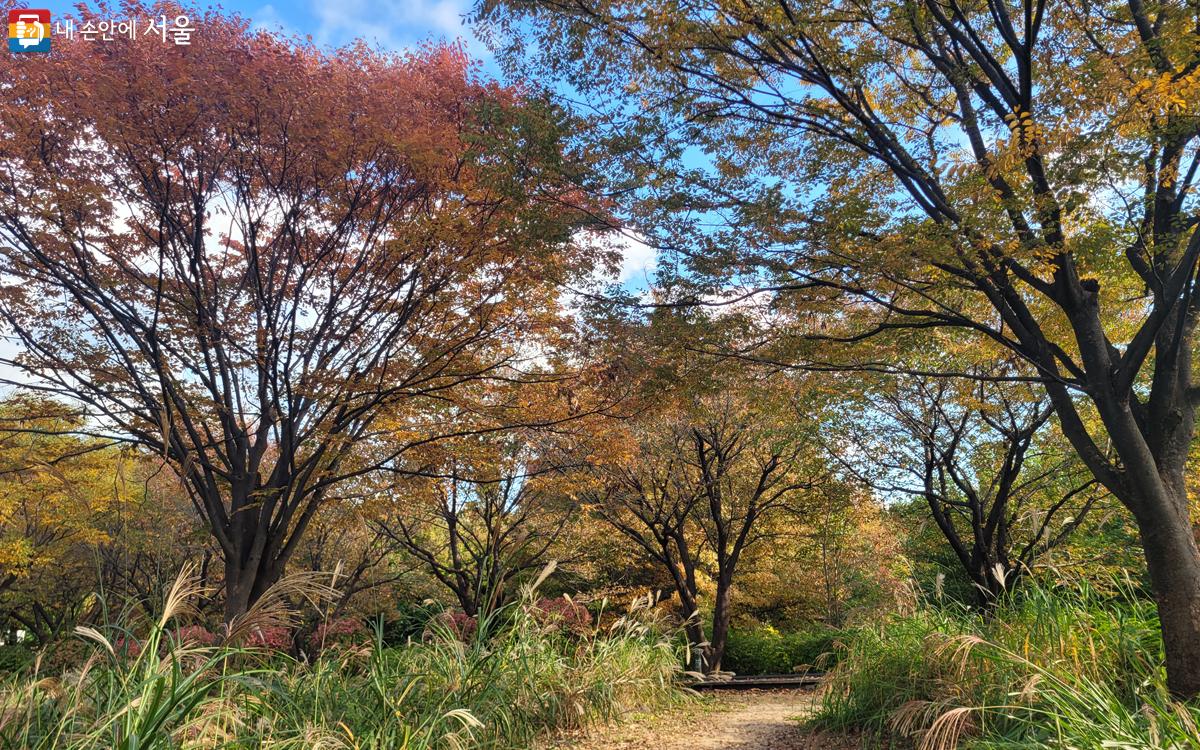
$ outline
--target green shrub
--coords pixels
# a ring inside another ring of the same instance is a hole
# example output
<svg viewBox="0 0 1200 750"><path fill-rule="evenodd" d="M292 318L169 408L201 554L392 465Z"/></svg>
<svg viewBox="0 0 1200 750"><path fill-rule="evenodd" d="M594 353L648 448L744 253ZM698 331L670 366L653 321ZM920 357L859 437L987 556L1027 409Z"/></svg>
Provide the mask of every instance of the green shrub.
<svg viewBox="0 0 1200 750"><path fill-rule="evenodd" d="M383 645L394 647L404 645L411 639L419 640L430 621L447 609L444 605L430 600L421 603L403 602L397 605L396 611L391 617L383 618L381 630Z"/></svg>
<svg viewBox="0 0 1200 750"><path fill-rule="evenodd" d="M832 659L836 657L836 641L845 636L845 631L831 628L820 627L812 629L784 634L783 645L788 661L793 665L793 669L800 667L824 668L832 665Z"/></svg>
<svg viewBox="0 0 1200 750"><path fill-rule="evenodd" d="M841 631L819 625L807 630L784 633L769 625L761 625L751 628L731 629L722 666L726 670L745 675L781 674L823 666L833 652L835 642L841 635Z"/></svg>
<svg viewBox="0 0 1200 750"><path fill-rule="evenodd" d="M0 672L21 672L31 667L35 660L35 655L28 647L18 644L0 645Z"/></svg>
<svg viewBox="0 0 1200 750"><path fill-rule="evenodd" d="M725 652L722 662L723 669L739 674L764 674L783 671L790 671L790 667L780 667L781 655L779 647L780 639L778 632L768 626L749 629L730 629Z"/></svg>

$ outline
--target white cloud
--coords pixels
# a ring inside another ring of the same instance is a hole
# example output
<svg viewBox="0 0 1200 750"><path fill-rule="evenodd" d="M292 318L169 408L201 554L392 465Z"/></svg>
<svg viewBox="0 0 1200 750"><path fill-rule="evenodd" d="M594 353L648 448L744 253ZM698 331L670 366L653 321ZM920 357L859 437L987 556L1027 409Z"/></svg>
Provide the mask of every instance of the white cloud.
<svg viewBox="0 0 1200 750"><path fill-rule="evenodd" d="M286 24L273 4L266 4L251 14L253 29L275 32L282 32L289 36L300 36L296 30Z"/></svg>
<svg viewBox="0 0 1200 750"><path fill-rule="evenodd" d="M488 53L486 47L475 39L464 19L470 8L470 0L387 0L383 2L370 2L366 0L310 0L310 10L317 22L313 37L318 44L340 46L361 38L369 44L377 44L388 49L398 50L416 45L431 37L448 41L461 40L473 57L480 59Z"/></svg>
<svg viewBox="0 0 1200 750"><path fill-rule="evenodd" d="M646 243L643 237L635 233L622 232L615 238L612 244L622 252L622 259L618 276L618 282L625 284L651 286L653 275L657 267L657 250Z"/></svg>

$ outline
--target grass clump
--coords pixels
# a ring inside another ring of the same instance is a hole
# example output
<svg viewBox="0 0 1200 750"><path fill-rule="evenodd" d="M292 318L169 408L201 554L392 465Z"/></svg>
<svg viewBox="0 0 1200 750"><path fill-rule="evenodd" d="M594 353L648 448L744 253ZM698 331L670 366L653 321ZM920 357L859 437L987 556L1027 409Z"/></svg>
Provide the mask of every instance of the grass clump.
<svg viewBox="0 0 1200 750"><path fill-rule="evenodd" d="M523 747L545 733L615 720L625 711L652 709L678 699L675 681L681 660L646 602L637 603L628 613L586 633L572 632L540 614L531 590L517 603L482 620L468 641L435 619L419 639L397 648L384 647L378 631L372 644L327 649L312 663L245 644L281 610L266 606L257 622L236 623L219 643L203 646L179 637L174 621L193 592L182 578L161 619L136 638L124 628L79 631L93 646L85 661L61 674L44 675L37 664L30 673L9 676L0 689L0 748L145 750L175 748L370 748L403 750Z"/></svg>
<svg viewBox="0 0 1200 750"><path fill-rule="evenodd" d="M1029 584L984 615L956 607L928 607L857 631L840 645L840 662L831 675L815 725L835 729L866 729L881 737L914 741L921 750L955 748L1157 748L1200 749L1200 706L1172 701L1166 690L1159 630L1153 604L1126 585L1116 596L1100 595L1085 584L1069 591Z"/></svg>

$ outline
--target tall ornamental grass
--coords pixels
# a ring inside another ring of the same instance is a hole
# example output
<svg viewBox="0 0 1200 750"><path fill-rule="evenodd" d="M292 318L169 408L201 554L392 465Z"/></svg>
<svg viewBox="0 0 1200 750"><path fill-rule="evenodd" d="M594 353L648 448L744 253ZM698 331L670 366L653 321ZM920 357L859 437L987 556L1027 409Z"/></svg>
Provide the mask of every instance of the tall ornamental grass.
<svg viewBox="0 0 1200 750"><path fill-rule="evenodd" d="M0 748L91 750L150 750L184 748L344 748L403 750L525 747L543 733L612 721L628 710L648 710L678 699L675 683L681 659L645 600L604 627L585 634L572 633L538 612L532 588L517 603L482 620L472 638L464 642L452 628L434 621L423 638L400 648L384 648L378 635L371 646L330 649L311 664L245 645L253 632L279 625L283 600L295 597L303 582L284 582L293 590L273 593L272 600L232 627L219 644L201 646L179 637L175 622L199 593L193 580L183 575L169 594L164 615L137 638L125 627L79 630L93 649L85 661L61 674L43 675L38 664L25 676L10 676L0 688Z"/></svg>
<svg viewBox="0 0 1200 750"><path fill-rule="evenodd" d="M867 729L879 739L924 750L946 750L950 748L1095 748L1200 750L1200 704L1173 702L1166 689L1159 627L1153 604L1127 585L1118 588L1118 595L1102 595L1086 585L1049 588L1030 583L983 616L963 608L926 606L909 615L894 617L874 627L862 628L839 644L841 658L830 676L815 723L830 729Z"/></svg>

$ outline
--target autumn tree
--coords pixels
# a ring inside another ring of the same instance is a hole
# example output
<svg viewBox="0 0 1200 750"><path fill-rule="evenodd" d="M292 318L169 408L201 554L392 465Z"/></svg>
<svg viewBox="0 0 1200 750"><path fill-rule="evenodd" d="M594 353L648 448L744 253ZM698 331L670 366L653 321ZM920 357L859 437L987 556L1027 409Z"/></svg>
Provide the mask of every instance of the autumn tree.
<svg viewBox="0 0 1200 750"><path fill-rule="evenodd" d="M737 606L731 629L735 632L757 621L783 631L808 628L815 624L838 628L894 607L898 597L905 589L911 561L903 555L904 529L895 523L887 506L861 480L842 478L832 466L830 472L814 489L797 495L784 510L767 521L762 533L770 542L753 547L743 560L744 568L737 585Z"/></svg>
<svg viewBox="0 0 1200 750"><path fill-rule="evenodd" d="M332 585L338 593L330 603L329 619L336 619L348 610L375 614L390 607L382 605L394 598L400 585L410 574L411 568L394 559L394 546L375 522L378 506L371 502L369 494L348 493L343 486L338 496L325 503L314 517L310 528L293 558L293 568L322 573L333 573Z"/></svg>
<svg viewBox="0 0 1200 750"><path fill-rule="evenodd" d="M406 482L395 490L404 494L395 510L374 522L375 527L447 588L468 616L487 615L510 599L515 579L528 571L546 565L548 551L558 540L577 511L573 498L573 479L563 453L528 436L466 438L447 445L436 458L420 467L418 478Z"/></svg>
<svg viewBox="0 0 1200 750"><path fill-rule="evenodd" d="M1024 362L1050 399L1060 428L1096 480L1125 506L1137 522L1163 629L1169 687L1179 697L1200 693L1200 555L1192 532L1184 476L1198 392L1192 376L1200 250L1194 184L1198 175L1196 7L1181 3L918 0L913 2L743 2L653 3L636 0L515 0L479 6L492 32L536 34L544 72L561 73L583 94L627 90L635 101L589 98L605 128L632 117L644 139L608 139L644 187L636 214L676 230L689 215L703 217L695 244L664 232L658 242L681 248L693 269L721 283L736 280L769 292L808 323L823 317L825 345L807 352L758 350L757 356L813 366L847 364L835 343L884 342L904 333L948 328L1006 350ZM859 346L851 357L861 366L894 371L896 364ZM935 374L963 374L954 361L944 361ZM674 156L698 152L707 156L682 162Z"/></svg>
<svg viewBox="0 0 1200 750"><path fill-rule="evenodd" d="M26 428L21 432L5 432L0 440L0 613L7 629L17 625L43 644L70 630L83 608L85 596L95 590L92 552L108 539L106 518L110 509L120 502L121 484L118 452L105 442L79 438L68 434L80 426L77 420L59 405L41 398L9 399L0 404L0 424Z"/></svg>
<svg viewBox="0 0 1200 750"><path fill-rule="evenodd" d="M704 668L705 625L701 620L696 556L692 550L694 534L690 524L701 495L687 474L683 458L689 452L686 434L680 430L670 430L667 435L633 434L630 450L616 456L605 456L599 472L601 486L587 501L601 519L619 532L668 573L680 605L681 614L696 668Z"/></svg>
<svg viewBox="0 0 1200 750"><path fill-rule="evenodd" d="M872 394L876 407L865 417L850 420L843 439L855 455L843 463L886 497L913 497L924 502L933 521L959 563L959 568L975 588L977 606L989 609L1049 552L1062 544L1084 522L1093 504L1104 494L1074 456L1055 443L1049 424L1053 411L1046 399L1028 385L969 381L965 386L960 382L934 378L914 378L886 383Z"/></svg>
<svg viewBox="0 0 1200 750"><path fill-rule="evenodd" d="M622 449L603 453L596 463L601 487L593 497L590 505L606 521L669 572L679 601L689 639L705 671L719 671L727 640L732 611L734 585L741 560L748 550L770 538L768 520L782 511L800 490L811 488L815 480L805 443L739 397L731 394L701 399L692 410L651 413L629 429ZM711 631L707 637L700 612L701 577L707 577L714 584Z"/></svg>
<svg viewBox="0 0 1200 750"><path fill-rule="evenodd" d="M219 612L221 604L217 591L222 581L221 553L203 518L196 513L183 483L163 459L126 448L119 453L111 452L109 458L112 478L111 501L98 523L103 535L88 553L89 563L80 583L89 594L94 592L103 596L110 610L134 606L146 617L154 620L161 615L162 592L170 587L185 565L192 564L205 593L197 603L206 618Z"/></svg>
<svg viewBox="0 0 1200 750"><path fill-rule="evenodd" d="M4 243L0 320L22 351L3 362L22 373L14 380L78 404L90 431L142 446L172 463L223 551L227 619L241 614L279 577L314 515L341 481L393 461L406 445L454 430L453 409L485 408L455 403L459 384L492 378L508 381L525 377L530 355L516 345L556 326L558 283L590 268L594 252L571 241L578 222L552 116L515 92L477 80L461 50L434 46L401 56L372 52L361 46L329 53L252 29L243 19L191 10L199 31L191 47L164 46L147 37L102 44L63 41L49 55L7 56L1 64L7 103L0 111L0 242ZM139 6L128 6L130 15L154 15Z"/></svg>

